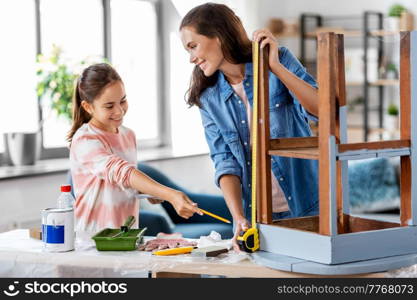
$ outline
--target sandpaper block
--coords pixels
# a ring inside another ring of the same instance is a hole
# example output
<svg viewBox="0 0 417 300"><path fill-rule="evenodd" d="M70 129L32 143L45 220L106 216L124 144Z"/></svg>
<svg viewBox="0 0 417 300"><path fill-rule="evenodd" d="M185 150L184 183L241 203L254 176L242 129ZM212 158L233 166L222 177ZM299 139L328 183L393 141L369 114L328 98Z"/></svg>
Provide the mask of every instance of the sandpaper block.
<svg viewBox="0 0 417 300"><path fill-rule="evenodd" d="M42 233L40 228L30 228L29 231L29 235L30 237L35 239L42 240Z"/></svg>
<svg viewBox="0 0 417 300"><path fill-rule="evenodd" d="M218 246L208 246L206 247L194 249L191 253L191 256L202 257L215 257L222 253L224 253L228 252L228 249L226 247Z"/></svg>

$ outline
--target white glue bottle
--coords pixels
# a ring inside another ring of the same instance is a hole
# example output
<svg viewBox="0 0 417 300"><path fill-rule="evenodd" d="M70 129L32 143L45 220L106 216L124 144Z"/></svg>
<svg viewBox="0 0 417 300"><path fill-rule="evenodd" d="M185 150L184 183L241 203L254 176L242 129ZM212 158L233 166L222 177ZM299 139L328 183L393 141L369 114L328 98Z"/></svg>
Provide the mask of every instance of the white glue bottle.
<svg viewBox="0 0 417 300"><path fill-rule="evenodd" d="M60 209L67 208L73 208L74 206L75 200L71 193L71 185L62 185L61 188L61 193L57 200L57 208L62 208Z"/></svg>

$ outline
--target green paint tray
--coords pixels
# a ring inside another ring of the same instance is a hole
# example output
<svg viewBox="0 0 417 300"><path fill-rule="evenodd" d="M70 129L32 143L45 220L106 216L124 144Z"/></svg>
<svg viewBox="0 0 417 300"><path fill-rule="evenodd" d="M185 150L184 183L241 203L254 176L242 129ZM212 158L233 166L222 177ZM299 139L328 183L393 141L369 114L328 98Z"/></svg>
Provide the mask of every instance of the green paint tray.
<svg viewBox="0 0 417 300"><path fill-rule="evenodd" d="M125 225L120 228L122 229L112 229L108 228L104 229L96 234L92 238L95 242L97 250L102 251L128 251L135 250L141 242L143 238L144 233L147 228L129 229L129 228L135 221L131 222L130 226L127 226L128 221L127 219Z"/></svg>
<svg viewBox="0 0 417 300"><path fill-rule="evenodd" d="M95 235L91 238L95 241L97 250L102 251L128 251L135 250L138 244L140 244L143 238L143 235L147 228L139 229L131 229L127 232L117 236L118 237L112 237L121 232L123 232L119 229L112 229L106 228Z"/></svg>

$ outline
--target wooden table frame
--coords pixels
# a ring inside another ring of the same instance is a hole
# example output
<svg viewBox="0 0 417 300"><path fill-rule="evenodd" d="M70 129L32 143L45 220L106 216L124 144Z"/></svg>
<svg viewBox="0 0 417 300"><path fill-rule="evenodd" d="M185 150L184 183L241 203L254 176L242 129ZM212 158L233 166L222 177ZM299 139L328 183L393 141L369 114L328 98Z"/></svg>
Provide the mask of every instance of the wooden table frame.
<svg viewBox="0 0 417 300"><path fill-rule="evenodd" d="M255 145L259 153L256 159L257 189L257 220L261 238L261 250L295 257L325 264L337 264L413 253L417 253L417 245L414 240L417 233L417 176L413 175L417 170L417 39L417 32L401 32L400 55L400 140L359 143L347 143L346 100L343 35L329 32L318 34L319 129L318 137L304 137L286 138L270 140L269 128L268 69L268 62L266 50L260 52L259 65L253 67L259 70L259 82L254 83L258 90L258 106L259 116L254 116L254 122L258 122L258 134L260 138ZM401 156L400 194L401 198L401 223L384 222L349 216L348 181L348 160L375 157L394 157ZM307 159L318 159L319 179L319 216L299 218L272 222L271 175L270 155Z"/></svg>

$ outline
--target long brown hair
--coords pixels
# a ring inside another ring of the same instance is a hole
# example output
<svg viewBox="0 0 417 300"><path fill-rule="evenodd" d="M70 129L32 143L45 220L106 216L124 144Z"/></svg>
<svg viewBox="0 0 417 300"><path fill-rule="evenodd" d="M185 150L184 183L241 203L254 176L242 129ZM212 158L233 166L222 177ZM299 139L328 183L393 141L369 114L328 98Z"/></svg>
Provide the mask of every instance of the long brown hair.
<svg viewBox="0 0 417 300"><path fill-rule="evenodd" d="M185 27L191 27L195 29L198 34L203 35L209 38L218 38L221 44L221 49L226 60L234 64L238 64L250 62L252 58L252 50L251 43L240 20L230 8L225 5L213 3L207 3L196 7L189 11L183 19L180 26L180 30ZM217 81L218 75L218 71L207 78L199 67L195 66L193 71L189 90L187 92L187 97L186 102L190 107L194 105L201 107L200 97L206 88L214 85Z"/></svg>
<svg viewBox="0 0 417 300"><path fill-rule="evenodd" d="M79 77L75 85L72 103L72 127L68 134L67 139L70 143L76 131L85 123L89 122L91 118L90 114L82 108L81 102L84 100L91 104L93 103L94 99L100 95L108 85L117 81L121 81L121 78L115 69L108 64L104 63L100 63L89 66L85 69Z"/></svg>

